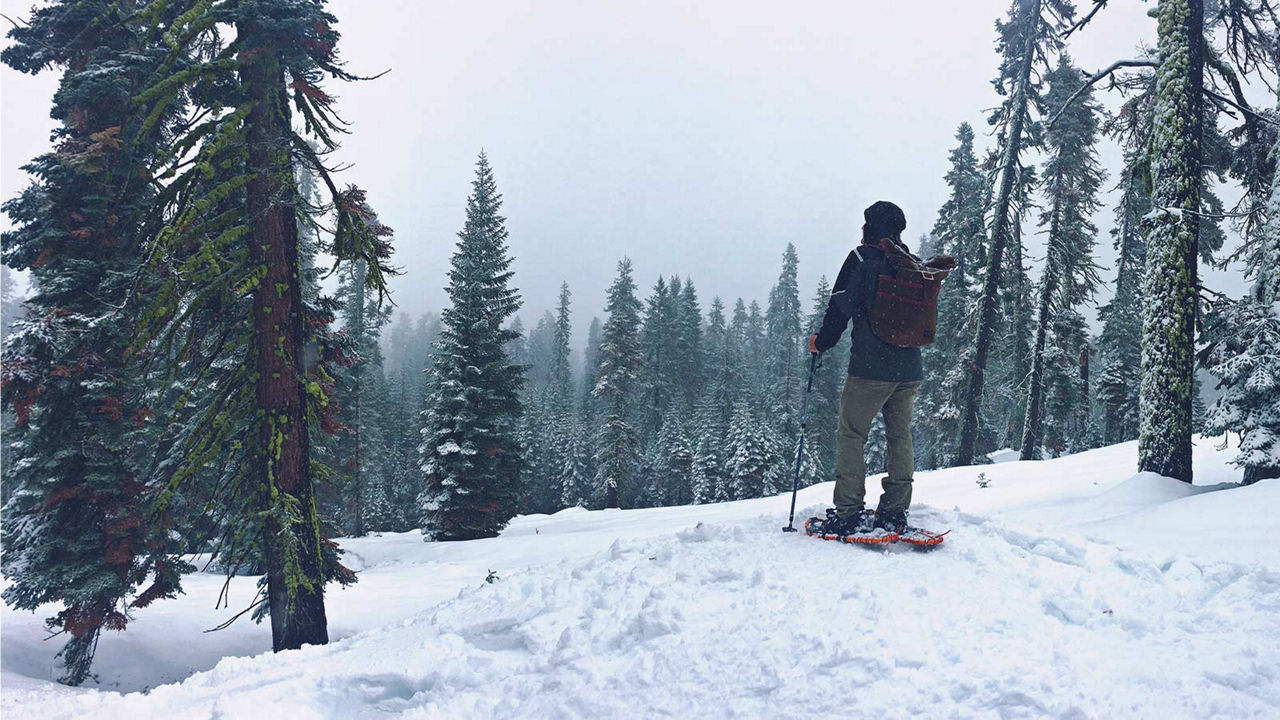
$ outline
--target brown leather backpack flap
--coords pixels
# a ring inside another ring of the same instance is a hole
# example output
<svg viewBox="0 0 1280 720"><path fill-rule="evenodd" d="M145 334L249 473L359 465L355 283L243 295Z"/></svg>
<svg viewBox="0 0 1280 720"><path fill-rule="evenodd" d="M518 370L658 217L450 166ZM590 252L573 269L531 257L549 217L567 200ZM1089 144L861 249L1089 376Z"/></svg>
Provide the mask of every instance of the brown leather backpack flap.
<svg viewBox="0 0 1280 720"><path fill-rule="evenodd" d="M897 276L882 276L878 278L875 300L868 312L868 321L873 334L886 343L901 347L919 347L933 343L936 330L937 295L942 281L927 280L918 273L903 273Z"/></svg>

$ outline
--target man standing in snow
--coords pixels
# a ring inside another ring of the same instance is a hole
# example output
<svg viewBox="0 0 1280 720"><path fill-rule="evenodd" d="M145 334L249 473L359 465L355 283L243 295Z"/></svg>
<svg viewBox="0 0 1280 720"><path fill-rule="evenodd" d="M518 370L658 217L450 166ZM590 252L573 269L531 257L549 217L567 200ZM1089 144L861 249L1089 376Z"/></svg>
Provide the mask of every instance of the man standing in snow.
<svg viewBox="0 0 1280 720"><path fill-rule="evenodd" d="M877 277L888 273L888 265L880 244L883 239L904 249L901 238L906 223L903 211L892 202L878 201L865 210L862 243L849 254L836 279L820 332L808 338L811 352L823 352L836 345L848 324L852 321L852 347L847 380L840 400L834 505L823 526L824 532L853 539L881 540L911 532L905 518L911 500L914 464L911 424L914 401L923 377L921 354L919 347L898 347L880 340L872 331L866 315L875 297ZM864 505L866 469L864 451L873 419L882 412L885 426L887 475L877 510L872 511Z"/></svg>

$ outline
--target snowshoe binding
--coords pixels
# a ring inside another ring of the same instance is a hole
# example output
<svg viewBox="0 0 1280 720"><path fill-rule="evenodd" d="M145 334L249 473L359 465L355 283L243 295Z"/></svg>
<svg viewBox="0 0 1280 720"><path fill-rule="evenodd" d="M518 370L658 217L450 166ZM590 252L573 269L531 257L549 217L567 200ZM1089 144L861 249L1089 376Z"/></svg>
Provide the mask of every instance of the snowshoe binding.
<svg viewBox="0 0 1280 720"><path fill-rule="evenodd" d="M890 513L876 513L873 522L875 527L896 536L896 540L922 550L933 549L942 543L945 535L951 531L939 533L912 526L907 521L907 511Z"/></svg>
<svg viewBox="0 0 1280 720"><path fill-rule="evenodd" d="M875 512L865 509L842 519L833 508L827 510L825 518L811 517L805 523L805 530L807 535L821 539L863 545L882 545L896 541L898 537L896 533L875 525Z"/></svg>

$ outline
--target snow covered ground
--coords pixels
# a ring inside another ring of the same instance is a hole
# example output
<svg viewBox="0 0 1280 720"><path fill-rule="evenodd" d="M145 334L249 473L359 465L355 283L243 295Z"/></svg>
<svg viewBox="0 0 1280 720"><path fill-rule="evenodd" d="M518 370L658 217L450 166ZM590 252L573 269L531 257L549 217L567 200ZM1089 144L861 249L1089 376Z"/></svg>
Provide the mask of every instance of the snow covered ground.
<svg viewBox="0 0 1280 720"><path fill-rule="evenodd" d="M39 614L4 611L0 710L6 718L305 718L665 717L1070 718L1277 718L1280 710L1280 480L1243 488L1216 485L1239 477L1210 438L1196 446L1197 486L1134 472L1133 442L1042 463L1013 462L919 474L914 519L925 526L954 528L945 545L934 553L862 549L780 533L789 502L785 496L711 506L598 512L576 511L518 518L500 538L462 543L423 543L416 533L343 541L360 584L328 594L332 645L276 655L268 654L269 631L242 620L223 632L204 633L250 601L254 578L233 581L230 608L213 608L223 578L210 574L189 577L186 596L140 611L127 632L106 634L99 647L95 688L71 689L54 684L57 640L45 642ZM802 490L799 517L815 514L830 501L830 483Z"/></svg>

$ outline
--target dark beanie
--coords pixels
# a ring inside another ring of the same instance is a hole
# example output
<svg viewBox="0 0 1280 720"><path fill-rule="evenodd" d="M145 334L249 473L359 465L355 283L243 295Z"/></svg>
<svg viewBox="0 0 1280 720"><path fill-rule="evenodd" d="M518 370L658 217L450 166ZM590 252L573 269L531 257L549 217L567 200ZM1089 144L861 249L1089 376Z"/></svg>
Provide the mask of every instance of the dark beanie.
<svg viewBox="0 0 1280 720"><path fill-rule="evenodd" d="M863 212L868 236L871 240L877 240L885 238L899 239L906 226L905 214L897 205L887 201L877 201Z"/></svg>

